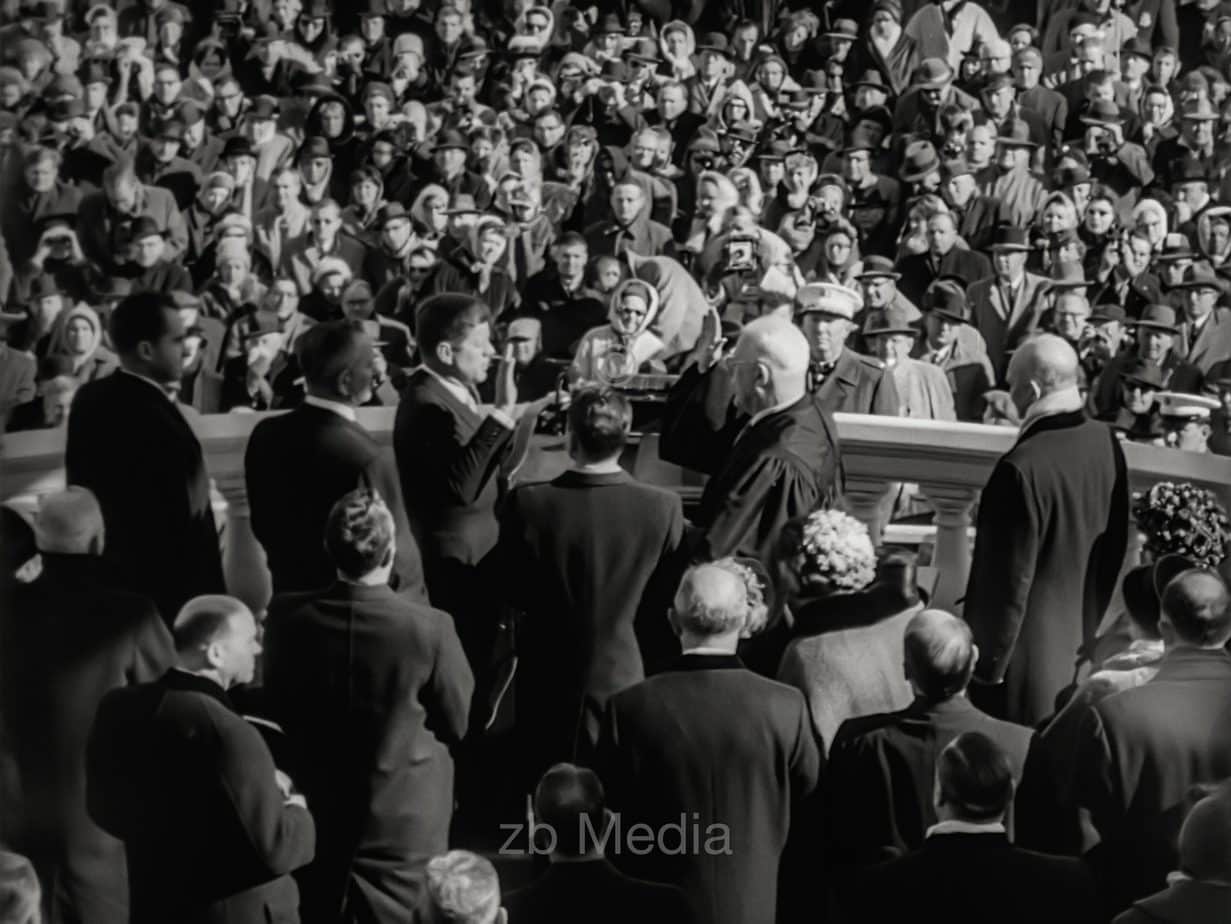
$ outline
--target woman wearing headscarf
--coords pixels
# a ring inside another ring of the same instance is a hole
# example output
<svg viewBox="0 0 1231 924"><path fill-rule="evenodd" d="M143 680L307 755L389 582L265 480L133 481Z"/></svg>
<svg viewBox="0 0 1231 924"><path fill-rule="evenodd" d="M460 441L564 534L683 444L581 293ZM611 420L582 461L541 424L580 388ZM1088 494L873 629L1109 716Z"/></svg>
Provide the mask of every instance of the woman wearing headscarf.
<svg viewBox="0 0 1231 924"><path fill-rule="evenodd" d="M657 70L660 76L681 81L687 80L697 72L692 59L696 51L696 40L693 28L681 20L673 20L665 25L660 33L659 44L664 59Z"/></svg>
<svg viewBox="0 0 1231 924"><path fill-rule="evenodd" d="M428 184L418 194L411 205L410 213L414 235L419 245L429 247L435 250L447 233L448 224L449 197L446 190L437 184Z"/></svg>
<svg viewBox="0 0 1231 924"><path fill-rule="evenodd" d="M252 272L252 260L250 250L244 238L228 237L219 241L214 253L214 273L200 292L201 316L226 322L259 302L264 291L264 287Z"/></svg>
<svg viewBox="0 0 1231 924"><path fill-rule="evenodd" d="M858 290L856 278L862 271L862 264L858 243L858 236L853 227L846 220L829 227L824 236L821 250L822 258L817 280L821 282L830 282Z"/></svg>
<svg viewBox="0 0 1231 924"><path fill-rule="evenodd" d="M519 302L518 293L507 271L508 237L504 219L488 215L479 218L470 228L465 245L454 247L441 261L426 286L425 295L454 292L479 296L488 304L494 318L499 318Z"/></svg>
<svg viewBox="0 0 1231 924"><path fill-rule="evenodd" d="M580 342L570 371L580 381L613 384L628 376L644 371L663 372L665 368L660 360L664 347L663 341L650 330L659 310L659 294L653 286L639 279L629 279L619 284L611 295L607 325L590 330Z"/></svg>
<svg viewBox="0 0 1231 924"><path fill-rule="evenodd" d="M782 114L778 102L781 95L800 89L799 83L789 75L786 63L780 55L771 54L763 56L753 69L754 80L748 88L752 103L752 119L763 124L782 119Z"/></svg>
<svg viewBox="0 0 1231 924"><path fill-rule="evenodd" d="M1150 242L1152 254L1156 255L1161 252L1167 235L1169 222L1166 208L1158 200L1148 198L1142 200L1132 209L1131 222L1134 228L1145 236Z"/></svg>
<svg viewBox="0 0 1231 924"><path fill-rule="evenodd" d="M715 171L703 171L697 179L695 204L689 231L680 249L681 253L699 255L712 240L724 232L730 212L739 205L739 192L728 177Z"/></svg>
<svg viewBox="0 0 1231 924"><path fill-rule="evenodd" d="M71 374L78 385L95 380L111 373L118 367L118 357L103 345L103 331L99 317L93 309L82 303L60 314L52 330L47 356L65 357L71 364Z"/></svg>
<svg viewBox="0 0 1231 924"><path fill-rule="evenodd" d="M1142 145L1147 155L1152 161L1159 143L1178 136L1178 131L1174 123L1175 107L1173 96L1162 86L1151 86L1142 95L1138 109L1140 117L1139 128L1129 140Z"/></svg>
<svg viewBox="0 0 1231 924"><path fill-rule="evenodd" d="M340 202L345 201L348 193L347 184L354 169L361 161L361 143L355 133L355 118L353 108L349 102L341 96L331 94L322 96L315 102L308 114L304 129L305 137L324 138L332 165L330 180L330 195Z"/></svg>
<svg viewBox="0 0 1231 924"><path fill-rule="evenodd" d="M1216 271L1224 275L1231 275L1231 206L1220 205L1205 209L1197 218L1197 247L1200 253Z"/></svg>

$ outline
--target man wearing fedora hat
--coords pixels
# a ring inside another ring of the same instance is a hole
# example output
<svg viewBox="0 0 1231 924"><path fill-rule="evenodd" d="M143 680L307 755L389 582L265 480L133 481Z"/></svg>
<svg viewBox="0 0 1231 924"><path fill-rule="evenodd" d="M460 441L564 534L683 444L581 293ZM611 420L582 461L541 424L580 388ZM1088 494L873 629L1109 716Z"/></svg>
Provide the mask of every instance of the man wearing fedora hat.
<svg viewBox="0 0 1231 924"><path fill-rule="evenodd" d="M186 126L176 117L171 117L156 126L152 139L137 157L135 167L138 178L142 183L159 186L171 192L179 209L184 210L192 203L202 179L199 169L196 165L180 156Z"/></svg>
<svg viewBox="0 0 1231 924"><path fill-rule="evenodd" d="M908 202L924 194L936 194L941 184L941 163L938 153L930 141L924 140L916 140L908 143L903 152L901 165L899 169L899 178L908 190L906 198Z"/></svg>
<svg viewBox="0 0 1231 924"><path fill-rule="evenodd" d="M967 293L974 325L985 338L989 357L996 373L996 381L1003 384L1009 356L1020 344L1037 330L1042 318L1047 280L1026 270L1025 265L1030 249L1026 228L1003 224L992 235L993 272L971 285Z"/></svg>
<svg viewBox="0 0 1231 924"><path fill-rule="evenodd" d="M1218 175L1220 165L1216 150L1215 136L1219 119L1218 113L1207 98L1199 97L1183 105L1178 117L1180 132L1178 136L1161 140L1155 149L1152 162L1157 184L1164 189L1169 189L1172 184L1173 169L1186 158L1194 158L1199 161L1209 175Z"/></svg>
<svg viewBox="0 0 1231 924"><path fill-rule="evenodd" d="M726 35L720 32L711 32L701 36L697 43L696 49L700 62L697 72L685 81L688 97L688 110L706 118L715 117L720 113L730 87L729 74L731 70L733 53Z"/></svg>
<svg viewBox="0 0 1231 924"><path fill-rule="evenodd" d="M1085 128L1084 139L1091 177L1100 184L1105 192L1112 194L1118 213L1126 217L1138 199L1141 190L1154 180L1154 171L1143 147L1125 139L1124 123L1120 108L1113 100L1096 100L1088 105L1079 118Z"/></svg>
<svg viewBox="0 0 1231 924"><path fill-rule="evenodd" d="M1206 373L1217 363L1231 356L1231 310L1221 306L1226 288L1225 282L1203 261L1192 266L1186 271L1184 279L1178 288L1182 291L1184 300L1183 319L1178 328L1175 351L1182 359Z"/></svg>
<svg viewBox="0 0 1231 924"><path fill-rule="evenodd" d="M878 255L870 255L862 261L860 271L855 277L863 299L863 306L865 310L894 308L903 311L911 323L917 322L921 316L919 308L899 290L897 284L902 275L896 271L892 260Z"/></svg>
<svg viewBox="0 0 1231 924"><path fill-rule="evenodd" d="M993 165L980 190L981 194L1000 201L1003 215L1010 224L1019 227L1028 227L1042 207L1047 195L1047 189L1031 171L1031 163L1038 146L1031 138L1031 132L1028 124L1019 119L1008 119L1001 128L996 140L996 152Z"/></svg>
<svg viewBox="0 0 1231 924"><path fill-rule="evenodd" d="M1183 361L1173 348L1178 332L1175 310L1165 304L1153 304L1147 306L1135 322L1130 322L1134 330L1134 343L1132 349L1112 357L1091 385L1088 404L1095 417L1106 420L1113 420L1120 403L1119 386L1125 370L1132 366L1155 370L1159 389L1167 388L1178 391L1198 391L1203 377L1200 369Z"/></svg>
<svg viewBox="0 0 1231 924"><path fill-rule="evenodd" d="M900 220L902 193L898 180L877 173L873 157L879 148L879 141L866 127L858 126L850 133L840 154L842 165L842 175L849 188L848 212L850 221L858 232L861 251L866 254L877 254L888 257L895 252L897 231Z"/></svg>
<svg viewBox="0 0 1231 924"><path fill-rule="evenodd" d="M872 354L882 362L892 375L899 402L899 414L904 417L952 421L956 419L954 396L948 377L938 365L911 358L921 333L917 323L910 321L907 313L901 308L889 307L869 311L862 331L865 342L870 343Z"/></svg>
<svg viewBox="0 0 1231 924"><path fill-rule="evenodd" d="M134 291L146 291L168 293L175 291L193 291L190 273L181 262L174 261L167 256L166 232L149 216L141 216L131 223L129 231L129 262L120 272L133 278Z"/></svg>
<svg viewBox="0 0 1231 924"><path fill-rule="evenodd" d="M952 104L971 112L977 111L979 107L978 101L953 84L955 70L940 57L927 57L922 60L912 73L910 87L903 92L894 108L892 128L895 134L936 134L938 112L943 105Z"/></svg>
<svg viewBox="0 0 1231 924"><path fill-rule="evenodd" d="M984 396L994 385L995 377L983 337L970 322L971 316L961 278L945 277L930 285L922 302L924 335L915 346L914 356L920 360L942 370L945 374L952 394L956 420L982 422L986 403Z"/></svg>
<svg viewBox="0 0 1231 924"><path fill-rule="evenodd" d="M1016 87L1012 76L1007 71L987 75L979 85L979 92L982 109L988 116L997 130L997 135L1002 134L1007 122L1011 119L1017 119L1025 122L1029 129L1029 139L1041 148L1049 143L1048 127L1044 119L1031 108L1019 106L1016 97Z"/></svg>
<svg viewBox="0 0 1231 924"><path fill-rule="evenodd" d="M893 379L881 361L855 352L845 345L848 337L857 327L855 318L861 307L861 300L858 293L839 285L828 283L813 283L800 288L795 297L795 321L803 331L810 347L809 386L819 403L828 411L898 416L900 407Z"/></svg>

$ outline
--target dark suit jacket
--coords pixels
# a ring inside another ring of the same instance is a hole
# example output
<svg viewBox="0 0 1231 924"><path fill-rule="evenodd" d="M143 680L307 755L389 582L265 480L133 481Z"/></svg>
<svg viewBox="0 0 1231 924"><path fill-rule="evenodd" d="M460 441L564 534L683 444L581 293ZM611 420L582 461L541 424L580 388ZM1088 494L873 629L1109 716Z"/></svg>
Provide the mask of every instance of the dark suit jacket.
<svg viewBox="0 0 1231 924"><path fill-rule="evenodd" d="M932 835L918 851L870 869L843 890L855 921L943 920L955 924L983 924L991 919L1007 924L1035 924L1045 921L1055 924L1085 924L1100 921L1092 876L1081 860L1036 853L1014 847L1002 833L952 833Z"/></svg>
<svg viewBox="0 0 1231 924"><path fill-rule="evenodd" d="M1063 95L1052 89L1037 85L1035 87L1018 93L1017 101L1022 108L1036 113L1042 117L1048 129L1047 143L1057 149L1062 144L1068 116L1068 101Z"/></svg>
<svg viewBox="0 0 1231 924"><path fill-rule="evenodd" d="M708 561L737 553L766 560L783 525L790 519L804 515L842 495L844 481L836 426L828 410L813 396L806 396L787 409L768 415L747 428L749 418L723 402L722 418L706 407L710 389L722 388L722 376L698 373L695 367L686 370L671 391L662 417L661 458L710 475L692 523L699 531L692 541L695 556Z"/></svg>
<svg viewBox="0 0 1231 924"><path fill-rule="evenodd" d="M303 896L303 921L336 922L344 905L347 919L400 924L411 919L422 890L423 866L430 857L447 849L453 801L453 762L447 746L464 737L474 680L448 615L394 594L388 587L336 583L320 592L275 597L266 624L265 686L272 717L284 728L293 762L292 777L305 793L318 827L316 859L298 874Z"/></svg>
<svg viewBox="0 0 1231 924"><path fill-rule="evenodd" d="M879 360L856 353L850 349L843 349L833 369L814 390L814 395L823 408L832 413L838 412L899 416L899 398L893 376Z"/></svg>
<svg viewBox="0 0 1231 924"><path fill-rule="evenodd" d="M960 696L936 704L920 699L902 711L847 719L838 730L830 750L825 790L831 805L826 833L830 840L835 862L843 864L880 862L923 847L926 830L937 821L933 801L936 758L946 745L963 732L977 731L991 738L1009 757L1016 781L1020 779L1034 731L992 718L974 707L966 697Z"/></svg>
<svg viewBox="0 0 1231 924"><path fill-rule="evenodd" d="M133 924L165 924L171 920L196 924L249 924L256 921L298 924L298 891L289 873L312 860L315 837L313 818L307 810L287 804L275 781L275 764L259 732L235 712L223 688L205 678L173 669L153 683L111 691L100 705L87 750L87 804L94 821L126 844Z"/></svg>
<svg viewBox="0 0 1231 924"><path fill-rule="evenodd" d="M385 499L396 523L397 557L391 583L401 593L426 601L426 593L418 547L409 528L391 452L385 450L357 423L345 419L332 410L305 404L290 412L260 421L252 431L245 453L245 471L253 532L265 550L275 593L320 589L332 583L337 571L323 545L324 528L331 508L345 493L362 486L379 493Z"/></svg>
<svg viewBox="0 0 1231 924"><path fill-rule="evenodd" d="M902 275L898 282L898 289L915 304L920 304L929 284L941 275L954 274L962 277L968 285L992 275L992 268L988 257L977 251L965 249L955 246L938 261L933 260L930 253L911 254L899 260L895 268Z"/></svg>
<svg viewBox="0 0 1231 924"><path fill-rule="evenodd" d="M1195 366L1204 374L1209 372L1213 366L1231 358L1231 309L1216 307L1197 334L1192 334L1192 324L1183 320L1179 325L1179 331L1174 349L1177 355L1187 363Z"/></svg>
<svg viewBox="0 0 1231 924"><path fill-rule="evenodd" d="M1088 420L1082 411L1045 416L1026 427L1014 447L999 460L983 490L964 612L981 652L975 676L979 682L1004 684L1003 718L1031 726L1052 713L1056 694L1073 680L1079 650L1091 641L1110 600L1126 550L1129 500L1125 459L1119 442L1106 424Z"/></svg>
<svg viewBox="0 0 1231 924"><path fill-rule="evenodd" d="M85 385L76 393L68 425L65 458L68 483L87 487L97 496L106 525L105 562L117 585L153 598L168 626L173 622L181 606L195 595L224 592L219 537L211 506L209 485L202 449L181 407L164 396L152 384L120 370L107 377Z"/></svg>
<svg viewBox="0 0 1231 924"><path fill-rule="evenodd" d="M733 655L685 655L673 669L616 694L609 702L596 767L607 788L610 806L620 813L624 832L639 821L658 831L666 824L679 824L682 813L704 843L708 835L722 836L712 825L726 825L729 849L686 850L680 855L635 856L625 847L619 858L627 873L682 887L702 919L717 924L769 924L775 920L780 860L793 819L819 780L821 758L805 702L800 691L753 674Z"/></svg>
<svg viewBox="0 0 1231 924"><path fill-rule="evenodd" d="M499 466L512 437L512 431L490 416L484 418L462 403L428 372L422 368L410 378L396 413L393 440L407 513L428 567L430 583L432 563L444 559L475 566L491 549L497 540L497 523L494 508L499 490Z"/></svg>
<svg viewBox="0 0 1231 924"><path fill-rule="evenodd" d="M30 584L17 584L0 617L0 706L8 752L15 762L21 799L13 799L19 820L10 840L13 848L30 857L50 899L54 919L128 924L128 887L123 845L97 827L86 813L85 745L98 703L111 688L156 680L174 661L173 642L151 599L105 587L99 560L92 556L42 553L41 575Z"/></svg>
<svg viewBox="0 0 1231 924"><path fill-rule="evenodd" d="M679 653L665 616L680 571L678 557L685 522L678 494L638 483L628 473L592 474L569 470L549 483L519 487L510 494L502 514L497 558L501 584L525 615L518 628L517 709L532 769L526 776L531 788L551 763L574 759L578 743L586 749L593 744L602 710L610 695L643 679L647 668L661 667Z"/></svg>
<svg viewBox="0 0 1231 924"><path fill-rule="evenodd" d="M684 894L677 888L632 878L621 873L606 858L581 862L554 863L535 881L506 895L503 904L507 911L510 924L572 924L583 920L590 924L625 924L637 920L667 924L688 924L696 920Z"/></svg>
<svg viewBox="0 0 1231 924"><path fill-rule="evenodd" d="M995 276L982 277L968 287L967 299L972 311L972 323L984 337L989 357L998 382L1003 382L1011 354L1024 340L1037 331L1043 314L1043 300L1047 287L1046 278L1026 272L1011 305L1006 304L1001 286Z"/></svg>
<svg viewBox="0 0 1231 924"><path fill-rule="evenodd" d="M1167 873L1177 868L1176 837L1189 804L1185 801L1193 784L1218 782L1231 775L1231 658L1223 650L1176 649L1166 653L1154 678L1144 685L1100 700L1087 715L1077 754L1076 791L1081 812L1097 832L1098 842L1091 855L1110 908L1116 911L1165 886Z"/></svg>
<svg viewBox="0 0 1231 924"><path fill-rule="evenodd" d="M1115 918L1113 924L1159 924L1163 922L1191 921L1195 922L1231 920L1231 892L1224 885L1190 880L1180 880L1171 884L1164 890L1135 902L1133 906Z"/></svg>

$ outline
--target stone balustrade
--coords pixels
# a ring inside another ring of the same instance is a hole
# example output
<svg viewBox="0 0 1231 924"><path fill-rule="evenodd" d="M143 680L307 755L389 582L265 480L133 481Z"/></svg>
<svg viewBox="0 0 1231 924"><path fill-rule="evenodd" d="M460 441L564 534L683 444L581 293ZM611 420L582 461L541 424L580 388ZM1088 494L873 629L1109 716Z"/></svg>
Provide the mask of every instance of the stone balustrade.
<svg viewBox="0 0 1231 924"><path fill-rule="evenodd" d="M949 608L962 596L970 568L970 530L972 509L996 459L1014 444L1016 430L982 425L838 414L838 424L847 479L847 505L879 538L884 527L885 497L891 483L914 483L933 508L935 528L933 562L940 575L934 598L936 605ZM233 414L198 417L193 423L205 450L207 466L225 502L224 563L230 591L257 608L263 608L270 591L262 553L251 532L242 458L249 433L262 414ZM63 485L64 430L8 434L0 458L0 496L30 498ZM1231 458L1188 453L1137 444L1125 444L1134 491L1163 480L1188 481L1214 490L1231 509ZM640 441L632 468L639 478L695 496L703 485L700 477L657 459L657 438L649 434ZM559 439L538 444L517 476L527 481L551 477L566 465ZM387 444L391 439L393 408L361 409L360 422Z"/></svg>

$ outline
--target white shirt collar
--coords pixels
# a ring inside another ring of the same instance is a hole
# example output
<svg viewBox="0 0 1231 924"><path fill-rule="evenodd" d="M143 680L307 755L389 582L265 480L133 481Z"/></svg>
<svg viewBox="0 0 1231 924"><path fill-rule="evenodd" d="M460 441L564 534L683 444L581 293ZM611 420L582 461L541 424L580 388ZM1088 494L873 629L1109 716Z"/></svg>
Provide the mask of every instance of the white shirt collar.
<svg viewBox="0 0 1231 924"><path fill-rule="evenodd" d="M975 823L954 819L939 822L928 828L925 837L930 838L935 835L956 834L1005 834L1006 830L1003 822Z"/></svg>
<svg viewBox="0 0 1231 924"><path fill-rule="evenodd" d="M794 398L789 400L768 408L762 410L753 415L746 424L744 430L750 429L765 418L775 413L782 411L796 403L800 399Z"/></svg>
<svg viewBox="0 0 1231 924"><path fill-rule="evenodd" d="M304 404L309 405L330 411L351 422L357 422L357 414L355 408L350 405L308 394L304 399Z"/></svg>
<svg viewBox="0 0 1231 924"><path fill-rule="evenodd" d="M689 648L682 651L682 655L717 655L730 656L735 653L722 648L705 646L697 646L699 647Z"/></svg>
<svg viewBox="0 0 1231 924"><path fill-rule="evenodd" d="M1024 433L1032 424L1043 417L1072 412L1081 409L1083 405L1082 399L1076 385L1042 397L1029 407L1021 424L1020 431Z"/></svg>
<svg viewBox="0 0 1231 924"><path fill-rule="evenodd" d="M148 377L132 371L121 366L121 371L125 374L147 383L154 388L165 398L173 403L178 403L175 395L165 386Z"/></svg>
<svg viewBox="0 0 1231 924"><path fill-rule="evenodd" d="M472 394L463 384L453 379L442 376L425 364L420 367L435 379L453 395L467 407L473 411L477 411L477 404Z"/></svg>

